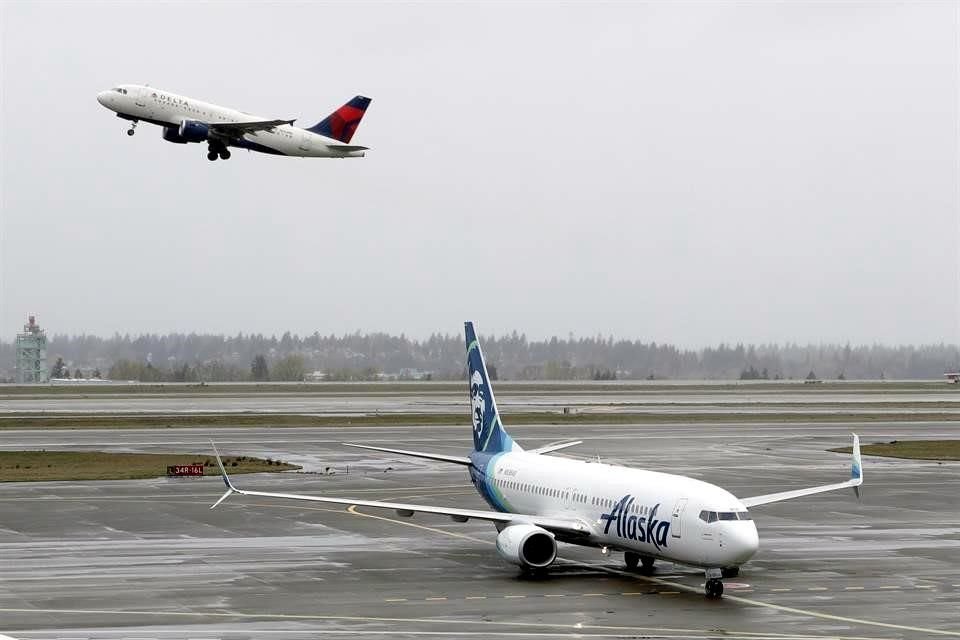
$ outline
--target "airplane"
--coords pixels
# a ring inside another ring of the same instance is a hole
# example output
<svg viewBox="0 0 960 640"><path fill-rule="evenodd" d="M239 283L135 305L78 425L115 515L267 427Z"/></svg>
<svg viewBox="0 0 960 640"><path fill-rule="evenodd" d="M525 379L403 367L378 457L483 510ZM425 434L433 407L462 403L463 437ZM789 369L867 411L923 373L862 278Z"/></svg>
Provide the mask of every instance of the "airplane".
<svg viewBox="0 0 960 640"><path fill-rule="evenodd" d="M208 143L208 161L231 158L230 146L269 154L304 157L344 158L363 157L368 148L349 144L372 99L360 95L356 96L317 124L306 129L293 126L295 120L268 119L143 85L123 84L99 93L96 98L101 105L116 112L117 117L131 121L127 134L133 137L139 120L161 126L163 139L176 144Z"/></svg>
<svg viewBox="0 0 960 640"><path fill-rule="evenodd" d="M596 462L545 455L583 442L579 440L525 450L514 441L502 423L474 325L467 321L465 331L473 428L473 450L468 456L461 456L343 443L351 447L427 459L467 467L473 486L493 510L485 510L245 490L234 486L212 442L226 491L210 508L215 508L233 494L394 510L400 517L411 517L415 512L448 516L458 523L473 520L492 522L497 530L496 548L500 555L526 573L542 573L557 559L557 542L600 548L604 556L611 550L623 551L627 569L651 572L657 559L705 569L705 594L709 599L723 596L723 578L739 575L739 568L758 552L759 536L749 508L851 487L858 498L863 481L859 437L853 434L851 479L842 482L739 499L721 487L689 477Z"/></svg>

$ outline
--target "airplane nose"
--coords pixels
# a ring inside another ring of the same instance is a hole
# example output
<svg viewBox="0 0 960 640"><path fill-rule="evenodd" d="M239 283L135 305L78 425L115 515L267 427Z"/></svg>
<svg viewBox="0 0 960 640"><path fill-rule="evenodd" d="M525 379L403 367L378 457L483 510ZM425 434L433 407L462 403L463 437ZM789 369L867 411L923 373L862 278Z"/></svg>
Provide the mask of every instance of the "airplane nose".
<svg viewBox="0 0 960 640"><path fill-rule="evenodd" d="M97 101L103 106L108 107L108 97L109 91L103 91L97 94Z"/></svg>
<svg viewBox="0 0 960 640"><path fill-rule="evenodd" d="M759 537L754 521L736 523L738 525L730 528L732 529L727 537L726 544L728 551L737 558L735 564L741 564L746 562L755 555L759 547Z"/></svg>

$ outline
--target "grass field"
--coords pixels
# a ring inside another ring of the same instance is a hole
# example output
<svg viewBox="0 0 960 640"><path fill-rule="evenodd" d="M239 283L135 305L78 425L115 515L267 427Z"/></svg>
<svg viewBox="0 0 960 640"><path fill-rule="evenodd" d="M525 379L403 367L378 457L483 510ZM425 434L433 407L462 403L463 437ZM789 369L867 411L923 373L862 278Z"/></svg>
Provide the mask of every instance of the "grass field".
<svg viewBox="0 0 960 640"><path fill-rule="evenodd" d="M888 443L869 444L860 446L862 454L869 455L908 459L917 459L943 461L960 461L960 440L922 440L918 441L892 441ZM850 453L853 447L830 449L836 452Z"/></svg>
<svg viewBox="0 0 960 640"><path fill-rule="evenodd" d="M0 451L0 482L71 480L107 480L152 478L166 475L167 466L195 464L204 464L204 475L219 475L215 459L211 456L184 454L157 454L45 451ZM297 469L301 467L282 462L245 456L224 458L224 464L232 474L281 471Z"/></svg>

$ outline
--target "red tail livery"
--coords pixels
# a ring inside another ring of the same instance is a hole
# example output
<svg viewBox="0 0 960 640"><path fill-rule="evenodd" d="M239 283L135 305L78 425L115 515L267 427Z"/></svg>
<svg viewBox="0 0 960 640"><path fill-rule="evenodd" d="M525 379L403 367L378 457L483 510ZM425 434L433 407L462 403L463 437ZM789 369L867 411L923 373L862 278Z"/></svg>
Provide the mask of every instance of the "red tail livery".
<svg viewBox="0 0 960 640"><path fill-rule="evenodd" d="M370 98L358 95L316 125L308 129L311 132L346 143L350 142L371 101Z"/></svg>

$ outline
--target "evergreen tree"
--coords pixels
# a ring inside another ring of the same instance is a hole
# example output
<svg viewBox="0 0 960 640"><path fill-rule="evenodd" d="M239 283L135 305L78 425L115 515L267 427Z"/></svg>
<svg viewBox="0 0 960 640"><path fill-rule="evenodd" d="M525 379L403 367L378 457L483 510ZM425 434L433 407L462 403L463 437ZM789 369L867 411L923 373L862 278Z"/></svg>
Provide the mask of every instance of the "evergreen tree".
<svg viewBox="0 0 960 640"><path fill-rule="evenodd" d="M254 358L251 365L251 375L254 381L265 381L269 379L269 370L265 356L261 354L257 354Z"/></svg>

